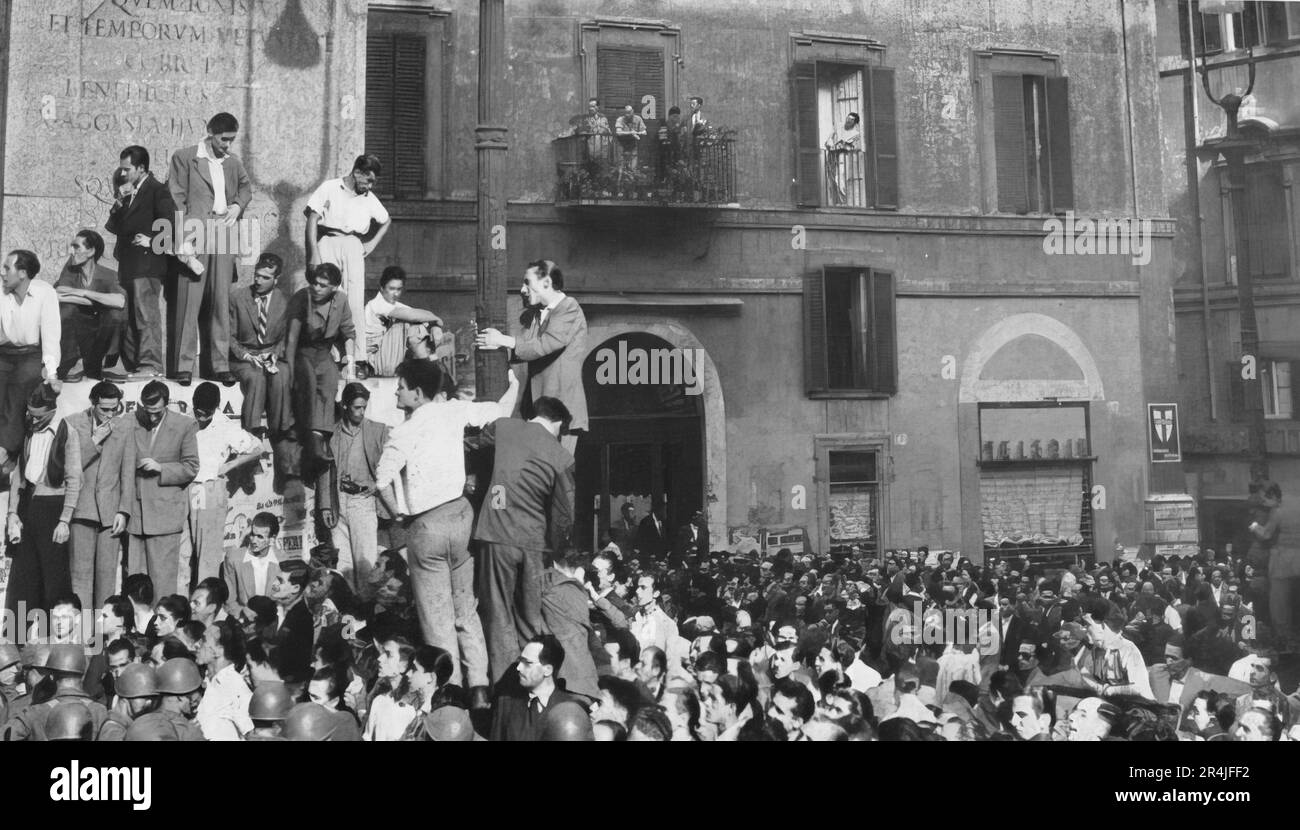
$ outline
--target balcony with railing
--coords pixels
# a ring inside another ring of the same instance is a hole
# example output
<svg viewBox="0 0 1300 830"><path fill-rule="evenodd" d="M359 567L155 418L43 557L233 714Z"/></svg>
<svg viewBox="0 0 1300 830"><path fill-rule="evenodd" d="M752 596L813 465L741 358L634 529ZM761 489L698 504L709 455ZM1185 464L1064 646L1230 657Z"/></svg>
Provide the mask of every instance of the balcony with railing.
<svg viewBox="0 0 1300 830"><path fill-rule="evenodd" d="M631 204L692 207L735 205L737 196L734 131L711 129L696 135L663 136L653 134L637 138L607 134L577 134L553 140L557 169L557 204L564 206Z"/></svg>

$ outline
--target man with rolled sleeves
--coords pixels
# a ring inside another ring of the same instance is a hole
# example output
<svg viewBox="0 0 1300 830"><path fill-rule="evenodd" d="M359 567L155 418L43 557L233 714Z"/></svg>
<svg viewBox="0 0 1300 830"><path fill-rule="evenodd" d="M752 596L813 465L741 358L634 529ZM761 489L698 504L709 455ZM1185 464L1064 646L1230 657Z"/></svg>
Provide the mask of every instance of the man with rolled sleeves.
<svg viewBox="0 0 1300 830"><path fill-rule="evenodd" d="M241 419L244 429L258 436L270 435L275 441L290 430L292 423L289 382L291 373L285 359L288 299L275 287L283 269L283 260L275 253L263 253L256 262L251 286L232 291L229 310L231 328L230 367L238 379L243 397ZM261 427L265 414L266 428Z"/></svg>
<svg viewBox="0 0 1300 830"><path fill-rule="evenodd" d="M0 419L0 476L9 473L23 442L26 404L31 393L46 379L57 393L62 383L56 378L60 361L61 321L57 292L51 285L37 278L42 267L34 252L19 249L10 252L0 266Z"/></svg>
<svg viewBox="0 0 1300 830"><path fill-rule="evenodd" d="M123 394L121 389L109 381L100 381L90 391L90 409L71 414L65 420L69 431L79 439L83 482L72 517L70 539L72 588L86 608L101 608L109 596L115 593L121 565L121 540L111 534L122 487L121 476L106 476L103 482L99 481L99 468L104 464L115 470L121 471L121 457L129 422L118 417L122 410Z"/></svg>
<svg viewBox="0 0 1300 830"><path fill-rule="evenodd" d="M237 118L222 111L208 121L206 138L196 146L183 148L172 154L168 184L177 211L186 221L197 220L203 228L202 247L192 253L201 267L182 269L168 296L171 325L173 376L184 385L190 383L200 348L212 374L207 377L231 385L236 380L229 370L229 292L235 277L235 254L240 250L238 220L244 215L252 198L251 182L240 160L229 152L240 128Z"/></svg>
<svg viewBox="0 0 1300 830"><path fill-rule="evenodd" d="M361 326L366 318L364 308L365 259L379 244L392 225L389 213L372 191L382 168L380 161L375 155L360 155L355 159L352 172L346 177L328 180L319 186L309 199L307 205L307 251L308 267L327 262L338 266L343 276L343 288L354 323ZM378 230L368 241L362 241L369 234L372 224L378 224Z"/></svg>
<svg viewBox="0 0 1300 830"><path fill-rule="evenodd" d="M139 405L128 428L119 469L113 469L101 463L99 478L101 486L119 475L124 484L113 526L114 533L128 532L128 573L147 572L152 583L160 593L172 590L178 583L180 546L188 512L188 487L199 470L197 425L194 419L168 408L170 391L162 381L151 381L142 390Z"/></svg>
<svg viewBox="0 0 1300 830"><path fill-rule="evenodd" d="M118 262L120 281L126 297L125 310L126 322L122 342L122 357L127 371L148 378L160 377L163 371L162 316L159 303L168 269L168 257L177 233L175 226L177 215L176 206L168 186L158 181L150 171L150 154L144 147L133 145L122 149L118 176L122 181L105 226L116 238L114 257Z"/></svg>
<svg viewBox="0 0 1300 830"><path fill-rule="evenodd" d="M118 273L100 262L105 249L104 239L93 229L81 229L70 242L70 257L55 284L60 302L62 332L60 376L67 381L78 381L85 375L97 380L101 379L105 363L117 362L122 328L126 319L126 296L118 281ZM110 372L108 379L125 380L119 373ZM83 364L79 373L75 368L78 361Z"/></svg>
<svg viewBox="0 0 1300 830"><path fill-rule="evenodd" d="M583 365L586 355L587 325L585 315L577 301L564 293L562 271L553 261L539 260L528 264L522 289L527 305L540 308L540 312L532 315L529 324L515 336L506 335L493 328L484 329L476 338L477 348L505 348L510 350L512 361L526 363L528 368L527 395L522 410L525 419L535 416L533 403L543 397L552 397L561 401L573 417L566 434L561 437L561 445L573 456L579 432L587 430L588 412L583 380Z"/></svg>

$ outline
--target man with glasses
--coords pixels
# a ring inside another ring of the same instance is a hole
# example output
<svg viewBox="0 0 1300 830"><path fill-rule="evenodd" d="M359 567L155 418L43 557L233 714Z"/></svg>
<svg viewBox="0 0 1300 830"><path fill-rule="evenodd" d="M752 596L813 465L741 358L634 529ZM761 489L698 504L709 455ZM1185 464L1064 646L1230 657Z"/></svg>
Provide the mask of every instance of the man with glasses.
<svg viewBox="0 0 1300 830"><path fill-rule="evenodd" d="M197 437L199 468L189 488L188 511L186 529L180 545L182 585L176 589L187 597L199 581L218 576L225 555L224 546L225 525L228 511L227 475L233 470L259 460L262 452L262 442L220 411L220 389L212 382L203 382L195 390L192 400L192 411L198 427Z"/></svg>

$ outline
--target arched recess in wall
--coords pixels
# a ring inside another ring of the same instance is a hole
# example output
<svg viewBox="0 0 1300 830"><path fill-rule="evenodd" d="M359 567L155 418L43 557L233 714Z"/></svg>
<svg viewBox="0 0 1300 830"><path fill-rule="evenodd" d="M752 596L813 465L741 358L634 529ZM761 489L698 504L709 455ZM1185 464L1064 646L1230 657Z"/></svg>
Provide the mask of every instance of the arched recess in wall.
<svg viewBox="0 0 1300 830"><path fill-rule="evenodd" d="M977 338L964 362L959 397L959 403L1030 401L1052 398L1059 400L1105 400L1100 372L1090 352L1074 330L1055 318L1039 313L1024 313L1007 317L987 329ZM1003 348L1027 335L1041 337L1065 353L1077 368L1080 378L1060 378L986 379L981 377L986 367Z"/></svg>
<svg viewBox="0 0 1300 830"><path fill-rule="evenodd" d="M587 343L589 347L583 361L610 339L624 334L646 333L660 338L679 349L696 349L703 357L704 374L703 397L706 471L705 509L710 533L710 545L713 550L725 549L728 541L726 426L724 396L713 360L698 338L687 328L675 322L649 317L622 317L616 321L589 322Z"/></svg>

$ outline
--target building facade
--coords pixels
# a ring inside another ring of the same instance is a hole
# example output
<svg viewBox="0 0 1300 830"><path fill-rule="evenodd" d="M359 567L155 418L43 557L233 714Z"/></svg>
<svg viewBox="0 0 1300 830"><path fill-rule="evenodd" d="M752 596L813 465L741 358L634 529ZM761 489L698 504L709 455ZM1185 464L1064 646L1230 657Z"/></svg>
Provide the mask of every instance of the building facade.
<svg viewBox="0 0 1300 830"><path fill-rule="evenodd" d="M1295 545L1298 514L1291 496L1300 485L1300 365L1300 282L1296 207L1291 187L1300 153L1300 109L1291 93L1300 75L1300 7L1289 3L1258 2L1188 5L1169 2L1156 6L1162 118L1166 138L1167 199L1176 222L1174 295L1188 492L1197 499L1203 543L1218 550L1231 543L1240 550L1248 521L1247 496L1251 479L1250 434L1252 417L1262 409L1268 476L1283 487L1281 546ZM1210 97L1247 93L1237 119L1245 143L1243 188L1233 188L1225 158L1213 148L1227 137L1227 117ZM1238 270L1239 238L1246 240L1258 333L1258 348L1252 356L1243 346ZM1241 199L1245 224L1240 236L1234 226L1233 199ZM1247 397L1247 379L1254 372L1259 394ZM1256 79L1251 90L1251 62Z"/></svg>
<svg viewBox="0 0 1300 830"><path fill-rule="evenodd" d="M507 8L509 220L501 235L513 276L539 257L557 260L588 318L590 429L577 446L579 534L594 544L630 501L638 518L659 504L671 529L703 508L713 547L797 543L802 528L809 549L945 547L973 557L999 545L1068 559L1141 543L1145 498L1184 488L1180 463L1150 463L1146 404L1180 401L1171 299L1175 249L1156 57L1158 7L1150 2L808 4L784 0L658 4L651 20L643 4L513 0ZM149 145L160 170L169 151L201 139L203 119L226 108L244 122L238 150L254 181L262 244L285 255L301 284L305 198L322 178L344 174L359 151L378 152L386 165L379 189L396 225L367 263L372 277L396 263L412 275L407 294L464 330L474 313L477 3L466 1L308 4L293 0L207 0L105 4L83 19L81 3L19 0L10 4L3 243L57 258L72 224L103 225L103 180L122 145ZM612 128L627 104L646 126L644 139L583 135L581 117L592 97ZM665 371L643 375L632 366L643 357Z"/></svg>

